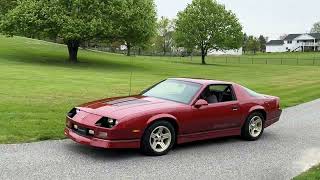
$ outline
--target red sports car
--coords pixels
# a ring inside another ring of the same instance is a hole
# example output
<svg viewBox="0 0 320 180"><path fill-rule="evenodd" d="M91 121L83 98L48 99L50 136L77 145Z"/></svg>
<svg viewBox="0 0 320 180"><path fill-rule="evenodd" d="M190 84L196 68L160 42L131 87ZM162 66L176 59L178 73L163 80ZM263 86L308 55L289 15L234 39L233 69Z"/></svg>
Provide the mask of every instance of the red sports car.
<svg viewBox="0 0 320 180"><path fill-rule="evenodd" d="M104 99L84 104L71 110L67 115L66 122L65 135L78 143L84 144L96 147L109 148L140 148L146 155L165 155L176 144L227 136L236 136L240 135L247 140L257 140L262 134L265 128L278 121L282 111L280 108L280 101L278 97L270 96L257 93L242 86L235 83L211 80L178 78L171 78L160 82L145 90L139 95Z"/></svg>

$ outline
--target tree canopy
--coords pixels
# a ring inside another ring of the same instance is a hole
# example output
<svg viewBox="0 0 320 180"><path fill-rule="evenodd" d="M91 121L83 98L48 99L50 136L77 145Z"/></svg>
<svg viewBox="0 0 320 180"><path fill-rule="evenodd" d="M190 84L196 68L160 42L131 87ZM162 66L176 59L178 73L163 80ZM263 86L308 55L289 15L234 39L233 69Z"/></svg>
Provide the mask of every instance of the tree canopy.
<svg viewBox="0 0 320 180"><path fill-rule="evenodd" d="M246 47L247 47L247 50L252 51L255 55L256 53L256 52L260 50L261 47L259 39L253 36L249 36L248 39Z"/></svg>
<svg viewBox="0 0 320 180"><path fill-rule="evenodd" d="M160 39L160 43L159 43L162 49L163 53L163 55L166 55L166 52L171 50L173 43L174 24L174 22L167 18L162 16L158 21L157 26L158 35L160 36L159 41Z"/></svg>
<svg viewBox="0 0 320 180"><path fill-rule="evenodd" d="M137 46L141 46L145 43L149 41L151 37L155 34L156 26L156 14L155 5L153 0L114 0L112 3L114 8L111 12L111 18L115 20L112 21L113 27L113 38L124 41L126 44L128 51L128 55L130 55L130 51L132 47Z"/></svg>
<svg viewBox="0 0 320 180"><path fill-rule="evenodd" d="M248 40L248 36L245 32L243 35L242 47L244 55L248 50L247 45Z"/></svg>
<svg viewBox="0 0 320 180"><path fill-rule="evenodd" d="M17 1L15 0L0 0L0 18L5 15L8 11L12 9L17 5Z"/></svg>
<svg viewBox="0 0 320 180"><path fill-rule="evenodd" d="M266 52L266 49L267 37L265 37L262 35L260 35L258 39L259 40L260 48L261 53L262 52Z"/></svg>
<svg viewBox="0 0 320 180"><path fill-rule="evenodd" d="M311 33L320 33L320 22L318 22L314 24L311 30Z"/></svg>
<svg viewBox="0 0 320 180"><path fill-rule="evenodd" d="M125 41L129 47L147 41L153 33L156 21L155 16L154 4L152 0L112 0L110 1L98 0L23 0L17 7L7 13L1 24L2 32L9 35L21 35L29 37L35 37L39 36L54 39L60 37L68 47L69 56L69 60L73 62L77 62L77 54L80 43L95 38L106 38Z"/></svg>
<svg viewBox="0 0 320 180"><path fill-rule="evenodd" d="M219 50L236 49L241 47L243 38L242 27L237 18L235 14L230 11L225 9L225 6L218 3L214 0L193 0L191 4L188 5L184 11L178 13L178 18L176 22L176 42L181 46L187 48L197 48L201 50L202 58L202 64L205 64L205 58L209 49Z"/></svg>

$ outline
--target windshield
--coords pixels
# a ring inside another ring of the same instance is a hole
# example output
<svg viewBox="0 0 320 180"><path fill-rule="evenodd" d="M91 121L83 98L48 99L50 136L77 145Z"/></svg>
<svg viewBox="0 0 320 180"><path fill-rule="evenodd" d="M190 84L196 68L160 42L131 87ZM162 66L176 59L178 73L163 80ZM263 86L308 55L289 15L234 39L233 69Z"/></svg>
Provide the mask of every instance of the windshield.
<svg viewBox="0 0 320 180"><path fill-rule="evenodd" d="M169 79L162 82L153 87L144 93L143 96L148 96L163 99L169 100L186 104L190 103L193 97L194 97L201 87L201 85L196 83L189 82L176 80Z"/></svg>

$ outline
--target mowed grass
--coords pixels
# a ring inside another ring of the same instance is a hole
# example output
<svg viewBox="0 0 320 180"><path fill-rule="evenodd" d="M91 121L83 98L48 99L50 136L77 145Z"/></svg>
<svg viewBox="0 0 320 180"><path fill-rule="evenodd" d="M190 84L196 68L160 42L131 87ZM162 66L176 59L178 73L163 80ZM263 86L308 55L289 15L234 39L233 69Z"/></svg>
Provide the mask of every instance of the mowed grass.
<svg viewBox="0 0 320 180"><path fill-rule="evenodd" d="M200 58L195 57L192 61L188 58L128 57L121 55L81 50L79 54L80 63L76 64L67 63L67 50L66 46L41 41L18 37L10 38L0 36L0 143L9 143L26 142L49 139L59 139L64 137L63 131L65 122L65 114L73 107L84 102L107 97L128 95L130 75L132 71L132 93L138 93L143 89L163 79L170 77L189 77L215 79L237 82L259 92L282 97L282 107L292 106L315 99L320 97L320 66L304 66L233 64L215 64L209 60L210 65L200 65Z"/></svg>
<svg viewBox="0 0 320 180"><path fill-rule="evenodd" d="M305 172L298 176L292 179L295 180L319 180L320 178L320 165L319 165L317 166L316 166L312 168L306 172Z"/></svg>

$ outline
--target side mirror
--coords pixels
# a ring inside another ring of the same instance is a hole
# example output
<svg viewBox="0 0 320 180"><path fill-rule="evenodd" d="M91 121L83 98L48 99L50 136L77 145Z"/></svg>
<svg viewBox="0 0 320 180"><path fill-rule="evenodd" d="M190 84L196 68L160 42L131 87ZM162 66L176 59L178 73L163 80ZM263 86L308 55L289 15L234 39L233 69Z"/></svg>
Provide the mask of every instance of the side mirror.
<svg viewBox="0 0 320 180"><path fill-rule="evenodd" d="M197 101L196 102L194 105L194 107L199 108L203 106L207 106L208 104L208 102L206 100L200 99Z"/></svg>

